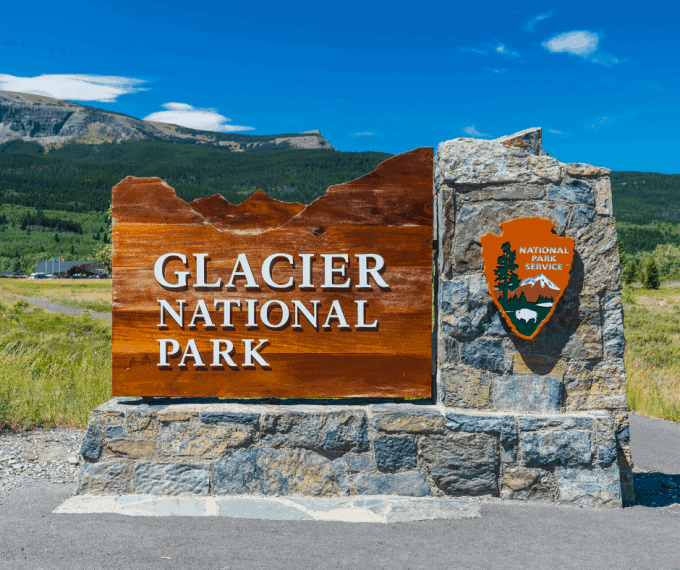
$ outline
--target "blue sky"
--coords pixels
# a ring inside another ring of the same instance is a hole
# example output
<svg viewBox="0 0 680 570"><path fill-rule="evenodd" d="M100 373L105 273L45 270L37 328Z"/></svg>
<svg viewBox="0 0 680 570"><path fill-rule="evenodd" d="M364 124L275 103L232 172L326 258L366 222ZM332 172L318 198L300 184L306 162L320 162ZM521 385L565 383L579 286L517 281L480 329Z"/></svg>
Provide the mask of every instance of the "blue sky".
<svg viewBox="0 0 680 570"><path fill-rule="evenodd" d="M374 150L397 153L459 137L493 138L535 126L544 127L544 149L563 162L580 161L621 170L680 173L680 72L680 44L673 14L651 3L570 3L564 6L541 3L372 3L368 2L314 3L134 2L4 2L0 18L0 89L41 93L131 115L206 129L258 134L270 134L318 129L337 148L344 151Z"/></svg>

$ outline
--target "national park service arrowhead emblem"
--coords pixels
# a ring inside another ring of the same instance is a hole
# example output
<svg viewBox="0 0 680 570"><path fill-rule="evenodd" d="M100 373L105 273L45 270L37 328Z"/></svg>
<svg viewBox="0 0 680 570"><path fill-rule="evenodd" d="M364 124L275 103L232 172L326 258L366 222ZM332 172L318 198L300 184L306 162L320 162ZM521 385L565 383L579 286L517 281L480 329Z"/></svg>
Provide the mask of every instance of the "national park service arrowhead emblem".
<svg viewBox="0 0 680 570"><path fill-rule="evenodd" d="M482 253L484 269L492 299L515 334L524 339L533 339L552 315L568 283L573 260L574 238L558 236L551 231L555 225L551 220L535 217L523 217L500 223L501 237L489 232L481 237Z"/></svg>

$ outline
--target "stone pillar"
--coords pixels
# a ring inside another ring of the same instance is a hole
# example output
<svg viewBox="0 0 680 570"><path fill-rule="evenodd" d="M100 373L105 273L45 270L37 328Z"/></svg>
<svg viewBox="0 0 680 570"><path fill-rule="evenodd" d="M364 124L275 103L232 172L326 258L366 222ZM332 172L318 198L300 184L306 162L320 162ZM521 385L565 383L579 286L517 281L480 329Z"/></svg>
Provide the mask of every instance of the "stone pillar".
<svg viewBox="0 0 680 570"><path fill-rule="evenodd" d="M541 129L530 129L492 141L461 138L440 143L433 166L438 240L437 403L465 414L510 412L516 422L518 442L502 442L500 484L502 497L520 499L553 496L562 501L590 494L591 503L608 502L619 486L625 502L634 501L623 355L625 346L616 227L612 212L610 170L579 163L562 163L541 150ZM570 281L551 318L534 340L524 340L513 334L492 302L483 272L480 237L487 232L500 233L499 222L532 215L553 220L557 235L574 237L575 249Z"/></svg>

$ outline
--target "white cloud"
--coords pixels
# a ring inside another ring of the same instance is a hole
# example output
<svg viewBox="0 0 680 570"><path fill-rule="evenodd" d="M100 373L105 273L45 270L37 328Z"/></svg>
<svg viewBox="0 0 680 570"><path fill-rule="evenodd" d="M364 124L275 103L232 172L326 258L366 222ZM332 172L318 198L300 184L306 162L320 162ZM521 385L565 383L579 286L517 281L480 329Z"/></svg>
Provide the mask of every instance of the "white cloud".
<svg viewBox="0 0 680 570"><path fill-rule="evenodd" d="M476 129L474 125L470 125L463 128L463 131L467 134L473 137L490 137L491 135L480 132Z"/></svg>
<svg viewBox="0 0 680 570"><path fill-rule="evenodd" d="M153 113L145 117L144 120L168 123L199 130L218 131L223 132L246 131L254 130L254 127L236 125L230 124L232 120L218 113L213 109L199 109L185 103L180 103L171 102L161 105L167 110Z"/></svg>
<svg viewBox="0 0 680 570"><path fill-rule="evenodd" d="M374 132L370 132L366 131L367 132L357 132L353 135L356 137L367 136L374 136L375 134Z"/></svg>
<svg viewBox="0 0 680 570"><path fill-rule="evenodd" d="M553 13L553 9L552 11L546 13L540 14L536 16L527 22L524 26L524 31L534 32L536 25L542 21L552 17Z"/></svg>
<svg viewBox="0 0 680 570"><path fill-rule="evenodd" d="M143 90L136 86L145 81L137 79L124 77L69 74L67 75L44 75L33 77L18 77L4 74L0 74L0 90L40 95L64 100L113 102L121 95Z"/></svg>
<svg viewBox="0 0 680 570"><path fill-rule="evenodd" d="M563 133L561 131L554 129L547 129L550 133L558 135L562 135Z"/></svg>
<svg viewBox="0 0 680 570"><path fill-rule="evenodd" d="M495 74L503 74L507 72L507 69L503 68L494 68L482 67L482 71Z"/></svg>
<svg viewBox="0 0 680 570"><path fill-rule="evenodd" d="M603 126L610 127L617 118L613 116L603 116L598 119L595 119L591 121L586 121L585 126L591 129L597 131Z"/></svg>
<svg viewBox="0 0 680 570"><path fill-rule="evenodd" d="M511 59L521 58L521 55L519 53L508 48L503 44L499 44L495 49L496 53L500 54Z"/></svg>
<svg viewBox="0 0 680 570"><path fill-rule="evenodd" d="M543 47L552 53L566 53L587 59L588 61L609 67L616 64L621 63L625 60L612 55L598 49L600 38L598 34L590 31L582 30L567 32L556 36L542 43Z"/></svg>
<svg viewBox="0 0 680 570"><path fill-rule="evenodd" d="M571 31L553 37L542 44L547 50L553 53L569 53L581 56L586 56L596 51L599 40L599 36L593 32L585 31Z"/></svg>

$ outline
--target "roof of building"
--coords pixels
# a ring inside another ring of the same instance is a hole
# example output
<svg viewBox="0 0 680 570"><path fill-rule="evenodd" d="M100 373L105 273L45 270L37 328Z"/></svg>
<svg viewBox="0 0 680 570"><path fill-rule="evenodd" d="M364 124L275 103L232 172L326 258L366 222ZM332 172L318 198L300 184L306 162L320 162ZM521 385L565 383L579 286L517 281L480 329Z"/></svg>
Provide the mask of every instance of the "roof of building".
<svg viewBox="0 0 680 570"><path fill-rule="evenodd" d="M53 259L37 262L36 273L64 273L75 267L83 267L83 269L104 269L100 262L96 260L72 261L55 261Z"/></svg>

